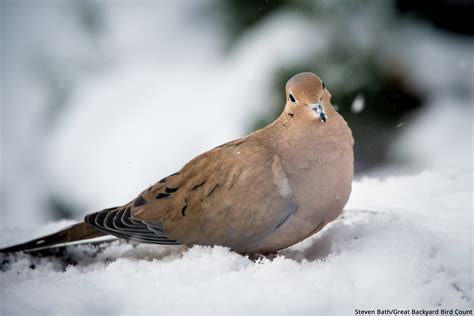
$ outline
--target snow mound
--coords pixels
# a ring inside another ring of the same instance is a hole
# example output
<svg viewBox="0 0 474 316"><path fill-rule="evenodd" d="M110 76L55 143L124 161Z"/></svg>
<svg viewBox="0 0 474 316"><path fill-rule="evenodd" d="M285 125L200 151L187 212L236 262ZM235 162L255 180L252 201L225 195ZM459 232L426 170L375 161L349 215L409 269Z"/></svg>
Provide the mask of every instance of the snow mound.
<svg viewBox="0 0 474 316"><path fill-rule="evenodd" d="M469 173L461 169L439 169L415 175L382 179L367 178L355 183L352 199L343 215L317 235L284 251L274 260L264 259L253 261L222 247L207 247L197 246L190 249L178 246L134 245L117 241L102 247L81 246L70 248L67 253L77 264L69 265L61 258L35 258L22 254L6 258L0 278L0 315L31 314L63 315L68 314L113 314L130 315L159 314L282 314L352 314L354 309L389 308L471 308L473 287L470 190L472 185ZM58 228L56 224L47 228L52 231ZM29 232L22 235L33 236L35 232ZM16 231L16 240L23 233Z"/></svg>

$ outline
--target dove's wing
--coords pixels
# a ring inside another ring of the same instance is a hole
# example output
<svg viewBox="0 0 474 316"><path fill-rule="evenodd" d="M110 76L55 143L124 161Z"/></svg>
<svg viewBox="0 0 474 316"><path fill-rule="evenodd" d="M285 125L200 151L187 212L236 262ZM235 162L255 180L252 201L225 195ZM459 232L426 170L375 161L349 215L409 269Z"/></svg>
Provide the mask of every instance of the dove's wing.
<svg viewBox="0 0 474 316"><path fill-rule="evenodd" d="M159 224L148 225L144 222L132 218L131 213L132 205L126 205L121 207L107 209L94 213L90 214L85 217L85 222L93 226L100 231L113 235L117 237L144 243L153 243L175 245L180 243L171 239L164 233L163 226Z"/></svg>
<svg viewBox="0 0 474 316"><path fill-rule="evenodd" d="M296 210L298 206L292 198L292 191L289 185L279 157L257 137L250 136L220 146L193 159L177 173L163 179L140 194L135 200L120 208L107 210L86 216L86 221L97 228L119 237L145 242L168 244L178 243L185 244L224 245L241 252L248 252L257 246L260 240L266 237L279 228Z"/></svg>

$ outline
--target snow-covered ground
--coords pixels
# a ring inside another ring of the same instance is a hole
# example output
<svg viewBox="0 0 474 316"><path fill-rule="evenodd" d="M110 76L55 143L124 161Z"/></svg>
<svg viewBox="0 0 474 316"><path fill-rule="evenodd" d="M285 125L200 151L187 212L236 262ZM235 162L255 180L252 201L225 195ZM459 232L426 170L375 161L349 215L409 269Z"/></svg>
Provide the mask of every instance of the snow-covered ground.
<svg viewBox="0 0 474 316"><path fill-rule="evenodd" d="M78 262L76 266L66 266L57 259L34 259L26 255L17 255L6 271L0 274L0 315L30 314L61 315L81 314L136 315L167 314L297 314L328 315L353 314L354 309L387 308L472 308L473 291L472 256L473 251L471 194L472 190L471 170L459 168L442 168L410 176L390 177L383 180L367 178L355 183L352 198L343 216L330 225L319 234L282 252L276 259L255 262L221 247L194 247L188 250L180 247L120 244L116 241L94 257L86 245L71 250ZM58 223L30 232L14 232L9 241L20 240L19 236L32 236L62 227L66 223Z"/></svg>
<svg viewBox="0 0 474 316"><path fill-rule="evenodd" d="M385 49L403 60L413 85L429 94L426 110L401 125L402 136L391 153L410 162L405 168L379 170L355 182L352 195L343 215L317 235L284 251L275 259L255 262L221 247L169 247L113 242L99 251L85 245L68 250L78 264L69 266L57 258L34 258L21 254L9 257L0 274L0 315L81 315L218 314L354 314L354 309L385 308L473 308L473 230L472 105L473 99L472 42L453 40L423 27L405 37L402 25L387 31L398 36L397 45L387 39ZM23 173L14 169L2 171L9 184L4 190L14 203L4 205L7 210L0 226L0 247L48 233L70 224L64 221L43 225L44 219L33 211L41 206L39 197L49 190L68 196L82 210L96 210L127 201L150 183L175 170L195 154L241 134L242 126L265 108L266 96L256 92L267 90L275 66L301 57L306 53L287 43L309 30L308 22L289 13L274 16L243 40L232 54L224 58L217 54L218 40L207 36L212 27L193 28L193 24L180 23L190 7L181 3L175 8L151 11L139 6L109 6L110 35L100 43L100 55L111 59L112 66L92 77L82 76L75 88L68 108L62 112L47 141L36 143L36 134L24 119L23 96L4 98L12 103L10 129L26 134L6 145L13 153L4 159L28 160L32 156L19 153L47 148L40 156L48 162L47 186L41 187L44 177L30 172L28 163ZM91 42L70 43L68 35L78 31L73 29L58 37L46 38L19 26L30 17L24 15L6 26L21 33L12 44L26 54L33 49L27 45L35 37L46 41L44 50L54 45L92 50ZM45 19L34 20L35 31L49 28L49 22L59 18L66 27L71 27L66 17L52 10ZM149 47L146 32L166 27L174 32L152 34L166 46ZM312 35L314 49L324 49L325 34L323 28ZM358 18L363 32L377 31L379 22ZM68 59L59 68L69 69Z"/></svg>

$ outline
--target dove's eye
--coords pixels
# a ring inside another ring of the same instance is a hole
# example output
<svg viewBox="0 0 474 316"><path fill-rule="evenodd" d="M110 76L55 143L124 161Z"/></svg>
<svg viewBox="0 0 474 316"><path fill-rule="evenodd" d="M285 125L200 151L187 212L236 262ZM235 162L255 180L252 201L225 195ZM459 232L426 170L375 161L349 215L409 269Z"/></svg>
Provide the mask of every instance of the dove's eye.
<svg viewBox="0 0 474 316"><path fill-rule="evenodd" d="M292 103L296 103L296 100L292 94L289 94L289 98Z"/></svg>

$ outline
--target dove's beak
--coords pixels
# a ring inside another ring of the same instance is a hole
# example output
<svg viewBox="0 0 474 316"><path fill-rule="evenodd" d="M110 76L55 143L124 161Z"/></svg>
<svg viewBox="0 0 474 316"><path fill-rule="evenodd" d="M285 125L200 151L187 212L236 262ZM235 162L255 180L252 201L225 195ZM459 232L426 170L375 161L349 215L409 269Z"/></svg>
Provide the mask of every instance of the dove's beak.
<svg viewBox="0 0 474 316"><path fill-rule="evenodd" d="M318 103L310 104L310 106L315 113L319 116L320 120L325 123L327 120L327 116L321 103L322 102L316 102Z"/></svg>

